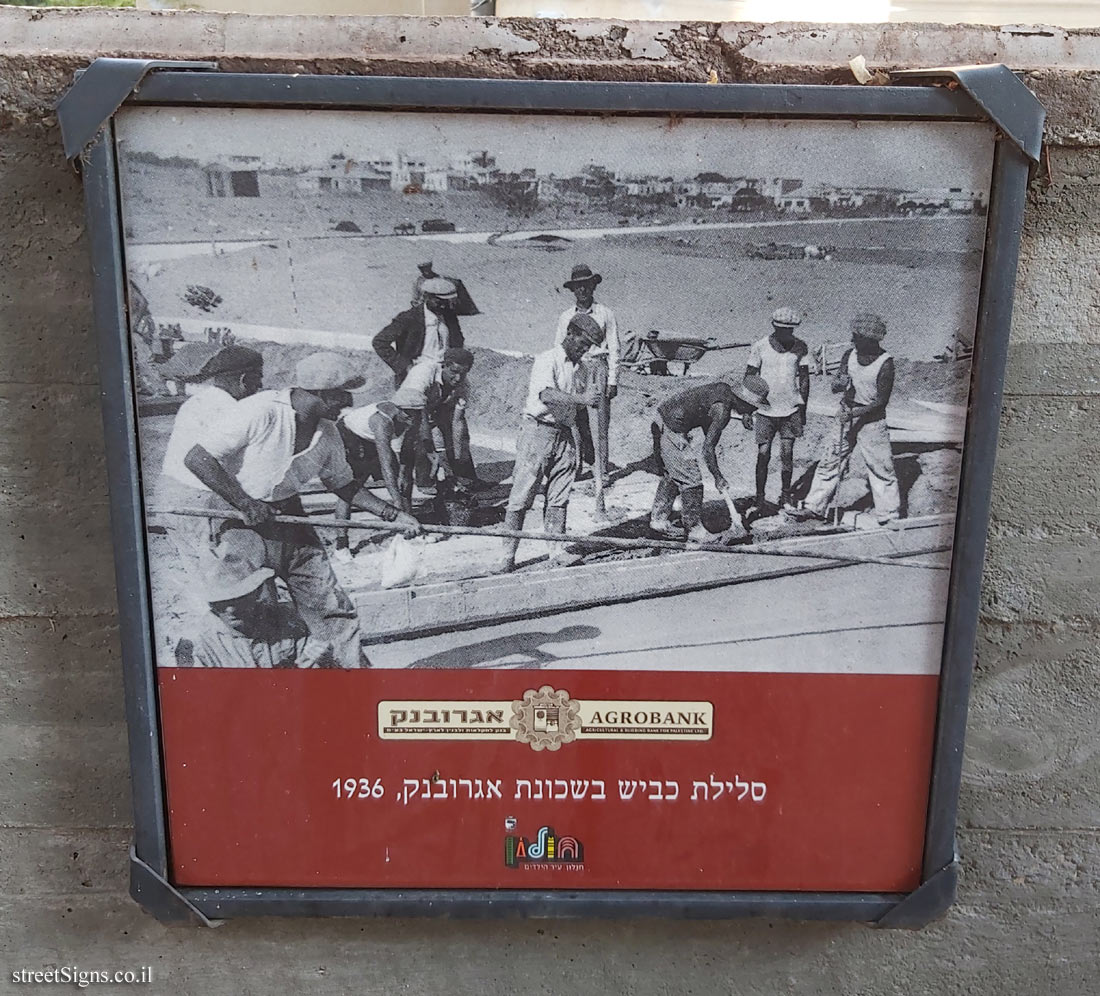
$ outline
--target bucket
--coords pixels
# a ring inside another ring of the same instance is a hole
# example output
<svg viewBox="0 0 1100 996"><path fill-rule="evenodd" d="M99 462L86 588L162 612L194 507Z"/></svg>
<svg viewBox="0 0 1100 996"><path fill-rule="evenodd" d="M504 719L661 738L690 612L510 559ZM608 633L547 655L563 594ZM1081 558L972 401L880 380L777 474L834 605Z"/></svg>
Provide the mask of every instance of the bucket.
<svg viewBox="0 0 1100 996"><path fill-rule="evenodd" d="M468 526L472 523L473 511L473 505L469 500L447 499L442 504L442 517L445 525L458 526Z"/></svg>

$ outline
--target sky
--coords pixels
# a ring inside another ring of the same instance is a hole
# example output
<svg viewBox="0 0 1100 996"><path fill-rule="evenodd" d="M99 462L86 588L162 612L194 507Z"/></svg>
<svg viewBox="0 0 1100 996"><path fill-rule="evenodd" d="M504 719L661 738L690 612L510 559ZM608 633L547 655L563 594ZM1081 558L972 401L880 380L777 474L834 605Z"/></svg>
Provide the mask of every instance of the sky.
<svg viewBox="0 0 1100 996"><path fill-rule="evenodd" d="M469 150L488 150L505 171L534 167L542 174L575 175L593 161L619 174L685 177L711 171L733 176L798 178L812 185L987 189L991 170L994 130L983 124L939 122L810 121L682 119L672 128L666 118L597 117L542 115L194 108L129 108L120 112L118 130L122 149L212 161L230 155L260 156L265 164L298 167L321 166L336 152L359 160L391 155L395 150L438 167Z"/></svg>

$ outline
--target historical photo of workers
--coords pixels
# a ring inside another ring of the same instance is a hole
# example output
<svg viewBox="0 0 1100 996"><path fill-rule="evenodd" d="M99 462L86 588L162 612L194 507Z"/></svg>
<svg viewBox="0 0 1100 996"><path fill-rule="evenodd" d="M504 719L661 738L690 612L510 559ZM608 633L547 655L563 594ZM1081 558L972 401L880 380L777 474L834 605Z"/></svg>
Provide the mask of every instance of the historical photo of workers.
<svg viewBox="0 0 1100 996"><path fill-rule="evenodd" d="M971 123L737 120L575 116L199 109L126 108L116 121L133 365L157 662L162 668L537 669L935 674L939 672L992 162L988 129Z"/></svg>

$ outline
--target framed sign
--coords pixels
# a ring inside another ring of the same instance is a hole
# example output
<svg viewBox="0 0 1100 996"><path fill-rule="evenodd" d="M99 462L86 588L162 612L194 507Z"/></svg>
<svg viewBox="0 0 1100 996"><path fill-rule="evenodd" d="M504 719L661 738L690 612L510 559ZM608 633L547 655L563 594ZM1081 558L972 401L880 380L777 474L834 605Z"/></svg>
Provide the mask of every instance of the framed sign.
<svg viewBox="0 0 1100 996"><path fill-rule="evenodd" d="M98 60L60 105L66 148L83 168L92 246L135 799L134 896L158 917L214 920L243 914L380 913L818 917L916 926L942 911L955 894L954 822L1003 368L1025 186L1041 133L1042 109L1004 66L900 74L892 87L601 84L220 74L210 65Z"/></svg>

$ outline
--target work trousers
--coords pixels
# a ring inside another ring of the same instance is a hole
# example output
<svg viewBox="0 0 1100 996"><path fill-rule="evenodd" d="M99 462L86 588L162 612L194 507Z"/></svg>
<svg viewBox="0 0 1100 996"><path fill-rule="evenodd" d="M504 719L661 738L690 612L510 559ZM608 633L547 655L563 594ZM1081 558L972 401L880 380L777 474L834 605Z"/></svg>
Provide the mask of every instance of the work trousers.
<svg viewBox="0 0 1100 996"><path fill-rule="evenodd" d="M581 462L592 465L602 480L606 481L609 461L609 442L610 400L608 394L608 384L609 372L607 356L601 354L594 356L585 356L581 362L585 372L586 384L598 386L600 400L594 408L579 407L577 411L577 427L580 438L581 452ZM593 418L596 425L593 433Z"/></svg>
<svg viewBox="0 0 1100 996"><path fill-rule="evenodd" d="M513 481L507 505L508 512L524 512L530 509L545 480L546 508L567 506L571 488L576 476L577 468L576 450L570 428L541 422L525 417L522 422L513 472Z"/></svg>
<svg viewBox="0 0 1100 996"><path fill-rule="evenodd" d="M286 585L298 613L315 639L331 646L336 664L342 668L358 668L368 663L361 649L362 637L356 609L334 574L320 538L311 526L265 523L252 529L265 542L264 566L271 568ZM201 598L206 598L201 588L219 539L227 528L249 528L239 520L232 519L173 516L170 535L188 573L193 576ZM300 500L295 498L272 505L275 513L300 516L305 513ZM202 497L201 507L228 511L232 506L211 492L195 492Z"/></svg>
<svg viewBox="0 0 1100 996"><path fill-rule="evenodd" d="M466 416L466 403L458 397L452 397L440 405L430 418L422 417L420 423L420 444L417 451L416 482L421 488L436 484L436 475L440 462L439 454L443 454L453 473L461 476L472 469L472 457L470 445L470 433Z"/></svg>
<svg viewBox="0 0 1100 996"><path fill-rule="evenodd" d="M654 420L651 431L655 442L655 453L664 471L664 476L677 486L679 490L702 486L703 480L698 460L698 447L690 434L679 433L667 427L660 418Z"/></svg>
<svg viewBox="0 0 1100 996"><path fill-rule="evenodd" d="M900 495L892 455L889 433L884 418L862 423L857 421L846 429L842 420L838 418L830 434L831 440L816 470L809 494L805 500L805 507L822 517L833 503L853 450L858 449L866 464L868 480L877 517L884 519L897 517L900 509Z"/></svg>

